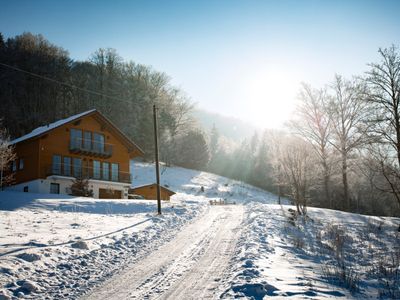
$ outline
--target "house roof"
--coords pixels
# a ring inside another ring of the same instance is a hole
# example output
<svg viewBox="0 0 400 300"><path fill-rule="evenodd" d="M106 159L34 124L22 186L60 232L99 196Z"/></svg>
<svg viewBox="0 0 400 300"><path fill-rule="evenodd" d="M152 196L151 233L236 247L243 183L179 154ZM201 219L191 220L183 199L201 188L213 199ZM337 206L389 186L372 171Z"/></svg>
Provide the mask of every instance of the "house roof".
<svg viewBox="0 0 400 300"><path fill-rule="evenodd" d="M41 135L51 130L82 117L87 115L97 110L93 109L61 120L59 120L53 123L39 127L35 129L29 133L25 135L10 141L10 144L15 144Z"/></svg>
<svg viewBox="0 0 400 300"><path fill-rule="evenodd" d="M132 148L137 151L138 155L142 155L145 153L139 147L120 130L107 118L98 111L96 109L92 109L69 117L37 128L31 132L25 135L10 141L11 145L37 137L38 137L54 129L76 120L82 117L89 115L94 114L98 116L100 120L108 124L120 138Z"/></svg>
<svg viewBox="0 0 400 300"><path fill-rule="evenodd" d="M133 190L146 187L155 186L156 186L156 183L149 183L151 184L146 184L138 186L131 187L131 190ZM160 188L165 190L169 192L171 195L175 194L175 192L171 190L164 186L160 185Z"/></svg>

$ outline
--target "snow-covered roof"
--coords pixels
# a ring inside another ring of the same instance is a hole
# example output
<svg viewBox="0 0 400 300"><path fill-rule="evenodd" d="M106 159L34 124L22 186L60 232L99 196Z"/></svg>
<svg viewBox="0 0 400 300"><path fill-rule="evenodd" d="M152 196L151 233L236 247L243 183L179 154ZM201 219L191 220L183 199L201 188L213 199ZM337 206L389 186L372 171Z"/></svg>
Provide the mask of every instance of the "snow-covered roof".
<svg viewBox="0 0 400 300"><path fill-rule="evenodd" d="M10 140L10 144L15 144L23 141L40 135L46 132L56 128L70 122L82 117L95 111L97 109L93 109L88 111L81 113L75 115L55 122L44 126L39 127L35 129L31 132L25 135L11 141Z"/></svg>
<svg viewBox="0 0 400 300"><path fill-rule="evenodd" d="M135 186L131 187L132 190L145 187L152 186L156 185L156 183L148 183L150 184L145 184L137 186ZM160 184L160 188L163 189L164 189L174 194L175 194L175 192L164 186Z"/></svg>

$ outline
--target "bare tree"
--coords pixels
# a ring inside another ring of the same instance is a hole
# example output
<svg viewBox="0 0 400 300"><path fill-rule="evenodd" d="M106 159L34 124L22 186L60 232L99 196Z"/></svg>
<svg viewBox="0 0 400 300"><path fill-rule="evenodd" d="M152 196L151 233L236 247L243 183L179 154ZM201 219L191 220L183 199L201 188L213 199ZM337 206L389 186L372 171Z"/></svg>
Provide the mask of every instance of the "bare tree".
<svg viewBox="0 0 400 300"><path fill-rule="evenodd" d="M313 165L315 161L312 150L307 142L300 138L292 136L287 136L275 141L274 151L276 156L274 163L276 164L275 169L281 174L276 174L280 181L279 184L282 183L288 187L289 191L289 196L294 200L298 214L306 214L307 208L307 200L309 196L309 192L311 187L314 182L313 169Z"/></svg>
<svg viewBox="0 0 400 300"><path fill-rule="evenodd" d="M349 160L349 156L352 152L360 147L365 143L365 139L368 128L365 124L364 120L367 113L367 107L363 98L365 94L365 86L359 81L351 81L343 79L340 75L336 75L334 81L331 86L332 94L328 107L328 111L330 115L332 134L332 138L330 142L340 155L341 163L341 170L343 189L343 194L344 206L350 209L350 201L348 177Z"/></svg>
<svg viewBox="0 0 400 300"><path fill-rule="evenodd" d="M378 165L382 174L386 180L390 191L395 196L400 206L400 191L399 187L400 177L400 113L399 109L400 101L400 54L398 50L394 45L386 49L378 49L381 56L381 62L377 64L370 64L371 69L367 73L366 82L369 88L368 95L366 99L373 113L369 119L371 126L371 132L377 145L374 152L376 160L380 162Z"/></svg>
<svg viewBox="0 0 400 300"><path fill-rule="evenodd" d="M330 192L331 160L329 160L330 149L330 145L329 141L331 133L331 121L329 115L326 110L326 106L328 99L326 90L322 89L319 90L313 89L308 84L303 84L299 96L300 102L295 111L295 118L289 125L292 132L302 137L311 144L317 156L322 169L322 182L325 198L325 202L328 203L329 207L333 209L332 199Z"/></svg>
<svg viewBox="0 0 400 300"><path fill-rule="evenodd" d="M378 190L385 193L392 194L400 207L400 174L396 155L393 155L393 152L390 146L384 144L374 143L368 147L368 164L369 170L373 177L370 180L371 184Z"/></svg>
<svg viewBox="0 0 400 300"><path fill-rule="evenodd" d="M13 174L10 170L10 166L11 162L15 160L16 157L14 151L13 147L9 144L9 138L5 129L0 128L0 188L3 189L3 187L9 183L13 180Z"/></svg>

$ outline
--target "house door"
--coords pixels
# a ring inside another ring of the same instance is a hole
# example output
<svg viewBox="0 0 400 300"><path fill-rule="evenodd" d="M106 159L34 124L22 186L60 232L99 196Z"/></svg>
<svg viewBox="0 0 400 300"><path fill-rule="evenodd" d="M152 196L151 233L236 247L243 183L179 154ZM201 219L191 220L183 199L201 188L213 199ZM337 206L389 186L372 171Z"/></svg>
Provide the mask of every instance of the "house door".
<svg viewBox="0 0 400 300"><path fill-rule="evenodd" d="M100 187L99 192L99 198L102 199L121 199L122 197L122 191L117 190L101 189Z"/></svg>
<svg viewBox="0 0 400 300"><path fill-rule="evenodd" d="M60 185L57 183L51 183L50 186L50 193L53 194L59 194L60 192Z"/></svg>

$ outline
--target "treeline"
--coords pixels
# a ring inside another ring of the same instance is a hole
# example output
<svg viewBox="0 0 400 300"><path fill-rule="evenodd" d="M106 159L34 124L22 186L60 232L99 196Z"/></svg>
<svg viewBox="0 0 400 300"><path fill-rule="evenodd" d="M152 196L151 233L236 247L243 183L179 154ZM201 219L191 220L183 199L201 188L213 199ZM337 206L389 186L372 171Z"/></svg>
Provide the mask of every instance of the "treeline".
<svg viewBox="0 0 400 300"><path fill-rule="evenodd" d="M179 89L173 86L170 79L165 73L159 72L148 66L129 61L124 61L114 49L98 49L85 61L77 61L70 58L67 51L50 43L43 36L26 33L5 40L0 33L0 118L9 135L13 138L26 134L35 128L90 109L96 108L108 117L143 149L149 159L153 157L154 145L152 105L156 104L158 108L159 128L162 148L171 147L162 152L174 153L183 144L183 140L197 139L198 131L194 127L190 112L193 106L185 94ZM169 161L174 162L175 157L169 155Z"/></svg>
<svg viewBox="0 0 400 300"><path fill-rule="evenodd" d="M315 88L305 84L301 88L298 102L293 119L288 123L285 131L265 131L260 137L256 134L249 140L244 141L234 152L225 147L214 127L210 134L210 145L212 156L209 170L219 174L245 181L291 198L297 206L299 213L304 213L308 205L317 206L376 215L400 215L400 54L398 48L393 46L387 49L379 49L381 61L368 65L368 70L362 75L349 79L336 75L333 81L322 88Z"/></svg>

